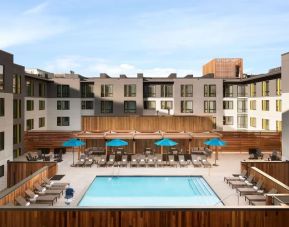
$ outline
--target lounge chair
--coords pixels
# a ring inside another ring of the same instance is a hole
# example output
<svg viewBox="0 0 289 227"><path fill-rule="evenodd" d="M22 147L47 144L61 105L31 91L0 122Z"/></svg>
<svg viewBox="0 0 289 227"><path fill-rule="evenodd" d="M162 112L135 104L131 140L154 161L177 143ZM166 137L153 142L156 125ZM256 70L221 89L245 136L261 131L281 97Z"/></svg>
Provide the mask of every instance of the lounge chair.
<svg viewBox="0 0 289 227"><path fill-rule="evenodd" d="M75 166L82 167L83 167L85 163L85 159L80 159L76 162Z"/></svg>
<svg viewBox="0 0 289 227"><path fill-rule="evenodd" d="M107 160L105 159L107 158L106 155L102 155L100 158L100 160L98 162L98 166L102 167L106 165Z"/></svg>
<svg viewBox="0 0 289 227"><path fill-rule="evenodd" d="M168 157L169 161L168 159L168 165L171 166L176 166L177 168L177 163L174 159L174 155L169 155Z"/></svg>
<svg viewBox="0 0 289 227"><path fill-rule="evenodd" d="M247 173L247 170L243 170L239 176L231 177L224 177L224 181L228 183L230 181L234 181L245 180L245 177Z"/></svg>
<svg viewBox="0 0 289 227"><path fill-rule="evenodd" d="M156 163L155 161L155 157L153 155L149 155L147 159L147 165L153 167L155 167Z"/></svg>
<svg viewBox="0 0 289 227"><path fill-rule="evenodd" d="M28 201L24 198L21 196L19 196L15 198L16 204L17 204L23 207L43 207L43 204L34 204Z"/></svg>
<svg viewBox="0 0 289 227"><path fill-rule="evenodd" d="M25 192L25 193L28 197L30 201L30 202L34 202L39 203L49 204L53 205L54 202L57 201L57 196L51 195L45 195L41 196L37 194L36 194L29 189L28 188Z"/></svg>
<svg viewBox="0 0 289 227"><path fill-rule="evenodd" d="M245 195L251 195L263 193L265 191L261 190L261 189L263 182L262 180L259 180L255 186L251 187L250 186L248 187L236 188L237 192L239 192L240 196Z"/></svg>
<svg viewBox="0 0 289 227"><path fill-rule="evenodd" d="M132 155L131 157L131 161L130 166L132 167L136 167L138 164L138 156L136 155Z"/></svg>
<svg viewBox="0 0 289 227"><path fill-rule="evenodd" d="M188 164L186 160L185 159L184 155L180 155L178 156L179 162L180 167L185 166L189 165Z"/></svg>
<svg viewBox="0 0 289 227"><path fill-rule="evenodd" d="M250 175L247 180L233 181L229 181L229 185L233 188L247 187L254 184L252 182L254 178L254 175Z"/></svg>
<svg viewBox="0 0 289 227"><path fill-rule="evenodd" d="M266 201L252 201L251 205L256 206L266 206Z"/></svg>
<svg viewBox="0 0 289 227"><path fill-rule="evenodd" d="M159 155L156 155L156 163L157 167L161 167L165 165L167 164L165 163L167 162L163 161L163 158L161 154L157 154Z"/></svg>
<svg viewBox="0 0 289 227"><path fill-rule="evenodd" d="M87 167L91 167L93 165L94 161L94 159L93 158L89 158L85 160L84 166Z"/></svg>
<svg viewBox="0 0 289 227"><path fill-rule="evenodd" d="M141 166L145 167L146 166L146 162L145 157L144 155L140 155L139 157L139 161L138 165Z"/></svg>
<svg viewBox="0 0 289 227"><path fill-rule="evenodd" d="M202 164L205 168L208 168L209 166L209 168L213 165L206 159L202 159L200 160Z"/></svg>
<svg viewBox="0 0 289 227"><path fill-rule="evenodd" d="M267 193L260 195L246 195L245 197L245 201L248 200L249 202L249 204L253 204L253 202L260 202L264 201L265 203L266 199L266 195L269 194L277 194L277 190L273 188L274 189L272 189Z"/></svg>
<svg viewBox="0 0 289 227"><path fill-rule="evenodd" d="M192 154L191 157L193 166L196 167L201 167L202 165L202 163L198 160L197 156Z"/></svg>
<svg viewBox="0 0 289 227"><path fill-rule="evenodd" d="M119 166L127 167L128 161L127 155L122 155L121 160L119 163Z"/></svg>
<svg viewBox="0 0 289 227"><path fill-rule="evenodd" d="M41 186L37 183L33 186L35 187L35 191L37 194L44 195L58 195L56 196L60 197L61 193L62 195L64 190L62 189L58 189L53 187L49 189L46 188Z"/></svg>
<svg viewBox="0 0 289 227"><path fill-rule="evenodd" d="M42 179L44 183L43 183L46 187L50 188L52 187L57 188L55 187L59 188L63 188L64 189L68 187L69 184L70 186L70 183L62 182L58 182L50 181L47 177L43 177Z"/></svg>
<svg viewBox="0 0 289 227"><path fill-rule="evenodd" d="M109 159L106 164L108 166L113 166L115 163L115 155L111 155L110 154Z"/></svg>

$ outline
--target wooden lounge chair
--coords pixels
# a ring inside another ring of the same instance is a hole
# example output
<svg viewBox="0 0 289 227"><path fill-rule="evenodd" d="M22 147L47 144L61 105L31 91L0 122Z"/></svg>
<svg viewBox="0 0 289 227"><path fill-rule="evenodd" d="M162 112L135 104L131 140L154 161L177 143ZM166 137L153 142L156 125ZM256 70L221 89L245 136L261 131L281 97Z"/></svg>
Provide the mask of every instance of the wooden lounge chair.
<svg viewBox="0 0 289 227"><path fill-rule="evenodd" d="M191 157L193 166L196 167L201 167L202 165L202 163L198 160L197 156L192 154Z"/></svg>
<svg viewBox="0 0 289 227"><path fill-rule="evenodd" d="M200 160L202 164L205 168L209 168L213 165L206 159L202 159Z"/></svg>
<svg viewBox="0 0 289 227"><path fill-rule="evenodd" d="M58 182L50 181L47 177L43 177L42 179L48 188L49 187L65 187L63 188L69 187L67 186L71 184L70 183L62 182Z"/></svg>
<svg viewBox="0 0 289 227"><path fill-rule="evenodd" d="M139 161L138 165L141 166L145 167L146 166L146 162L145 157L144 155L140 155L139 157Z"/></svg>
<svg viewBox="0 0 289 227"><path fill-rule="evenodd" d="M267 193L259 195L246 195L245 197L245 201L248 200L250 205L251 204L254 202L266 201L266 195L269 194L277 194L277 190L273 188L274 189L272 189Z"/></svg>
<svg viewBox="0 0 289 227"><path fill-rule="evenodd" d="M93 158L89 158L85 160L84 166L87 167L91 167L93 165L94 161L94 159Z"/></svg>
<svg viewBox="0 0 289 227"><path fill-rule="evenodd" d="M21 196L19 196L15 198L16 204L21 206L24 207L43 207L43 204L34 204L28 201L24 198Z"/></svg>
<svg viewBox="0 0 289 227"><path fill-rule="evenodd" d="M224 177L224 181L228 183L230 181L236 181L243 180L247 179L245 177L247 173L247 170L243 170L239 176L228 177Z"/></svg>
<svg viewBox="0 0 289 227"><path fill-rule="evenodd" d="M147 161L147 165L153 167L155 167L156 163L155 161L155 157L153 155L149 155Z"/></svg>
<svg viewBox="0 0 289 227"><path fill-rule="evenodd" d="M57 201L57 196L51 195L45 195L41 196L37 194L36 194L29 189L28 188L25 192L25 193L28 197L30 201L30 202L34 202L39 203L49 204L53 205L54 202Z"/></svg>
<svg viewBox="0 0 289 227"><path fill-rule="evenodd" d="M252 180L253 182L254 176L255 175L250 175L247 180L243 181L231 181L230 180L229 185L233 188L248 187L249 185L253 185Z"/></svg>
<svg viewBox="0 0 289 227"><path fill-rule="evenodd" d="M185 166L189 165L188 164L186 160L185 159L184 155L178 155L179 163L180 167Z"/></svg>
<svg viewBox="0 0 289 227"><path fill-rule="evenodd" d="M157 154L159 155L156 155L156 163L157 167L164 167L162 166L166 165L166 163L167 162L163 161L163 158L161 154Z"/></svg>
<svg viewBox="0 0 289 227"><path fill-rule="evenodd" d="M113 166L115 163L115 155L111 155L110 154L109 159L106 164L108 166Z"/></svg>
<svg viewBox="0 0 289 227"><path fill-rule="evenodd" d="M169 155L168 157L169 161L168 159L168 165L173 167L174 166L178 167L177 166L177 163L174 158L174 155Z"/></svg>
<svg viewBox="0 0 289 227"><path fill-rule="evenodd" d="M106 165L107 160L105 159L107 158L106 155L102 155L99 161L98 162L98 166L102 167Z"/></svg>
<svg viewBox="0 0 289 227"><path fill-rule="evenodd" d="M131 161L130 166L132 167L136 167L138 164L138 156L136 155L132 155L131 157Z"/></svg>
<svg viewBox="0 0 289 227"><path fill-rule="evenodd" d="M262 180L259 180L255 186L251 187L251 186L239 188L235 189L237 190L238 193L239 191L240 196L245 195L249 195L260 194L264 192L262 189L261 191L261 189L263 182Z"/></svg>
<svg viewBox="0 0 289 227"><path fill-rule="evenodd" d="M37 183L33 186L35 187L35 191L37 194L44 195L57 195L59 198L62 193L63 195L63 191L65 190L61 189L53 188L53 187L49 189L46 188L41 186Z"/></svg>
<svg viewBox="0 0 289 227"><path fill-rule="evenodd" d="M122 155L121 160L119 164L119 166L126 167L127 167L128 163L128 159L127 155Z"/></svg>

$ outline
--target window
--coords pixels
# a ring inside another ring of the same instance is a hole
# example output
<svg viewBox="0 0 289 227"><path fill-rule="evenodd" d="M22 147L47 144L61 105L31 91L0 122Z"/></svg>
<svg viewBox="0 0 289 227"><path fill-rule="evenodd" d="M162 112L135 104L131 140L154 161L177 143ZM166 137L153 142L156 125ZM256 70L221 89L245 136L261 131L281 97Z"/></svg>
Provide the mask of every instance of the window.
<svg viewBox="0 0 289 227"><path fill-rule="evenodd" d="M204 101L204 113L216 113L216 101Z"/></svg>
<svg viewBox="0 0 289 227"><path fill-rule="evenodd" d="M156 97L156 85L149 84L151 85L145 85L144 88L144 97Z"/></svg>
<svg viewBox="0 0 289 227"><path fill-rule="evenodd" d="M0 177L3 177L5 175L4 170L4 165L1 165L0 168Z"/></svg>
<svg viewBox="0 0 289 227"><path fill-rule="evenodd" d="M26 130L30 130L34 129L34 119L27 119L26 122Z"/></svg>
<svg viewBox="0 0 289 227"><path fill-rule="evenodd" d="M247 100L245 99L238 99L237 102L237 112L239 113L243 113L247 112Z"/></svg>
<svg viewBox="0 0 289 227"><path fill-rule="evenodd" d="M212 117L213 129L216 129L217 126L216 121L216 117Z"/></svg>
<svg viewBox="0 0 289 227"><path fill-rule="evenodd" d="M5 146L4 141L5 141L4 138L4 132L0 132L0 152L2 149L3 151Z"/></svg>
<svg viewBox="0 0 289 227"><path fill-rule="evenodd" d="M70 118L68 117L57 117L57 126L69 126L70 124Z"/></svg>
<svg viewBox="0 0 289 227"><path fill-rule="evenodd" d="M269 100L262 100L262 110L265 111L269 111Z"/></svg>
<svg viewBox="0 0 289 227"><path fill-rule="evenodd" d="M282 121L276 121L276 131L280 131L278 132L282 131Z"/></svg>
<svg viewBox="0 0 289 227"><path fill-rule="evenodd" d="M247 115L238 115L237 118L237 127L240 128L247 128L248 122L247 123L248 118L247 120Z"/></svg>
<svg viewBox="0 0 289 227"><path fill-rule="evenodd" d="M262 96L269 96L269 81L263 81L262 84Z"/></svg>
<svg viewBox="0 0 289 227"><path fill-rule="evenodd" d="M13 152L13 159L14 159L20 156L21 154L21 148L17 148L19 149L14 149Z"/></svg>
<svg viewBox="0 0 289 227"><path fill-rule="evenodd" d="M45 97L46 93L46 84L44 83L39 83L39 97Z"/></svg>
<svg viewBox="0 0 289 227"><path fill-rule="evenodd" d="M166 85L161 85L161 97L173 97L173 85L169 85L165 84Z"/></svg>
<svg viewBox="0 0 289 227"><path fill-rule="evenodd" d="M250 126L255 128L256 126L256 118L254 117L250 117Z"/></svg>
<svg viewBox="0 0 289 227"><path fill-rule="evenodd" d="M144 101L144 109L148 109L155 110L156 108L156 102L154 101Z"/></svg>
<svg viewBox="0 0 289 227"><path fill-rule="evenodd" d="M251 85L250 83L250 97L256 97L256 83L252 83Z"/></svg>
<svg viewBox="0 0 289 227"><path fill-rule="evenodd" d="M33 111L34 109L34 101L32 100L27 100L26 103L26 110L29 111Z"/></svg>
<svg viewBox="0 0 289 227"><path fill-rule="evenodd" d="M101 87L101 97L112 97L113 95L113 85L102 84Z"/></svg>
<svg viewBox="0 0 289 227"><path fill-rule="evenodd" d="M39 100L39 110L45 110L45 100Z"/></svg>
<svg viewBox="0 0 289 227"><path fill-rule="evenodd" d="M124 85L124 97L136 97L136 84L126 84L128 85Z"/></svg>
<svg viewBox="0 0 289 227"><path fill-rule="evenodd" d="M231 85L225 84L224 91L224 97L233 97L233 85Z"/></svg>
<svg viewBox="0 0 289 227"><path fill-rule="evenodd" d="M281 80L279 77L276 81L276 94L277 96L281 96Z"/></svg>
<svg viewBox="0 0 289 227"><path fill-rule="evenodd" d="M26 84L27 96L34 96L34 81L29 79L27 79Z"/></svg>
<svg viewBox="0 0 289 227"><path fill-rule="evenodd" d="M181 97L193 97L193 85L181 85Z"/></svg>
<svg viewBox="0 0 289 227"><path fill-rule="evenodd" d="M173 101L161 101L161 109L165 109L169 110L173 108Z"/></svg>
<svg viewBox="0 0 289 227"><path fill-rule="evenodd" d="M262 129L265 130L269 130L269 119L262 119Z"/></svg>
<svg viewBox="0 0 289 227"><path fill-rule="evenodd" d="M280 100L276 100L276 111L278 112L282 112L282 101Z"/></svg>
<svg viewBox="0 0 289 227"><path fill-rule="evenodd" d="M181 113L193 113L193 101L181 101Z"/></svg>
<svg viewBox="0 0 289 227"><path fill-rule="evenodd" d="M39 117L39 128L44 127L45 127L45 117L41 117L40 119Z"/></svg>
<svg viewBox="0 0 289 227"><path fill-rule="evenodd" d="M250 110L256 110L256 100L250 100Z"/></svg>
<svg viewBox="0 0 289 227"><path fill-rule="evenodd" d="M238 85L237 90L237 96L240 97L246 97L247 96L246 91L246 86L244 85Z"/></svg>
<svg viewBox="0 0 289 227"><path fill-rule="evenodd" d="M93 90L94 84L95 83L81 83L81 97L84 98L93 98L94 96Z"/></svg>
<svg viewBox="0 0 289 227"><path fill-rule="evenodd" d="M21 76L19 75L15 75L14 73L13 78L13 93L16 94L20 94L21 92Z"/></svg>
<svg viewBox="0 0 289 227"><path fill-rule="evenodd" d="M57 85L57 97L63 97L61 98L65 97L63 98L67 97L70 97L70 86L68 85Z"/></svg>
<svg viewBox="0 0 289 227"><path fill-rule="evenodd" d="M3 91L4 89L4 66L2 65L0 65L0 91Z"/></svg>
<svg viewBox="0 0 289 227"><path fill-rule="evenodd" d="M70 108L70 101L64 100L60 100L62 101L57 101L57 110L69 110Z"/></svg>
<svg viewBox="0 0 289 227"><path fill-rule="evenodd" d="M224 116L223 119L223 124L226 125L233 125L233 116Z"/></svg>
<svg viewBox="0 0 289 227"><path fill-rule="evenodd" d="M113 113L113 101L101 101L101 113Z"/></svg>
<svg viewBox="0 0 289 227"><path fill-rule="evenodd" d="M83 100L82 102L81 100L81 109L85 110L85 109L89 110L93 109L93 101L87 101Z"/></svg>
<svg viewBox="0 0 289 227"><path fill-rule="evenodd" d="M205 84L204 87L204 96L207 97L216 97L216 85L209 85Z"/></svg>
<svg viewBox="0 0 289 227"><path fill-rule="evenodd" d="M21 100L19 99L14 99L13 102L13 118L16 119L21 118L21 111L22 113L21 108Z"/></svg>
<svg viewBox="0 0 289 227"><path fill-rule="evenodd" d="M124 101L124 112L127 113L136 113L136 101Z"/></svg>
<svg viewBox="0 0 289 227"><path fill-rule="evenodd" d="M233 109L233 101L223 101L223 109Z"/></svg>
<svg viewBox="0 0 289 227"><path fill-rule="evenodd" d="M5 102L4 98L0 98L0 117L4 116L5 114Z"/></svg>
<svg viewBox="0 0 289 227"><path fill-rule="evenodd" d="M21 141L21 124L17 124L13 125L13 144L19 144Z"/></svg>

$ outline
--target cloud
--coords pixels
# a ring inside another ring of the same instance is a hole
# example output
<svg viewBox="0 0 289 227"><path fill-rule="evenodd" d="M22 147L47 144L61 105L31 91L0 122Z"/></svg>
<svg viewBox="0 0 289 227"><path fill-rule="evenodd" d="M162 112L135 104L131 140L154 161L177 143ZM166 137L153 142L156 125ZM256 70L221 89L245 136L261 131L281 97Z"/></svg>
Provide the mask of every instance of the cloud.
<svg viewBox="0 0 289 227"><path fill-rule="evenodd" d="M23 14L25 15L38 14L42 12L47 8L48 4L48 2L44 2L31 8L25 11L24 12Z"/></svg>

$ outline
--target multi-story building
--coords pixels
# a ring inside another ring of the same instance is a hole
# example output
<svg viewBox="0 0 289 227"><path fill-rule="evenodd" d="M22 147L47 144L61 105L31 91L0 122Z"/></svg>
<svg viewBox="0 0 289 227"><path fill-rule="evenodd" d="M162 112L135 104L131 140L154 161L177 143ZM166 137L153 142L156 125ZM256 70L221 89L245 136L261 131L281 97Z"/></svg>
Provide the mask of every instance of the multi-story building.
<svg viewBox="0 0 289 227"><path fill-rule="evenodd" d="M7 162L23 152L23 139L25 132L32 130L81 131L81 117L90 115L105 116L152 115L169 115L188 116L192 115L205 116L211 116L217 130L230 131L240 130L245 131L281 131L282 123L282 110L284 119L288 116L288 89L289 59L288 54L282 55L282 67L271 70L266 74L242 77L236 74L236 70L222 79L220 74L213 77L196 77L189 75L183 78L178 78L176 74L172 74L167 77L158 78L154 77L144 77L142 73L133 78L122 75L117 78L112 78L105 74L101 74L100 77L92 77L88 78L72 72L68 74L55 74L36 69L30 69L24 70L24 67L13 63L13 55L0 51L0 174L0 190L5 187L5 167ZM282 125L288 129L288 120ZM238 73L242 72L242 60ZM283 146L284 151L288 148L288 144ZM284 86L281 92L281 79ZM284 131L283 136L289 135ZM283 107L284 100L287 100Z"/></svg>
<svg viewBox="0 0 289 227"><path fill-rule="evenodd" d="M289 160L289 110L289 52L282 55L282 85L283 83L282 90L282 100L283 104L282 111L282 123L283 121L282 128L282 153L285 160Z"/></svg>

